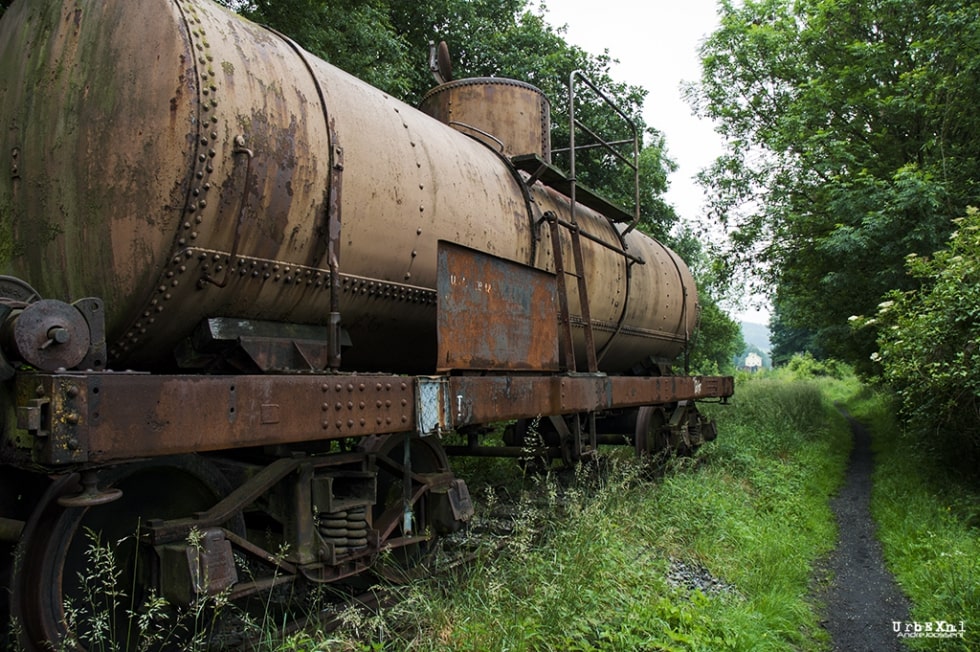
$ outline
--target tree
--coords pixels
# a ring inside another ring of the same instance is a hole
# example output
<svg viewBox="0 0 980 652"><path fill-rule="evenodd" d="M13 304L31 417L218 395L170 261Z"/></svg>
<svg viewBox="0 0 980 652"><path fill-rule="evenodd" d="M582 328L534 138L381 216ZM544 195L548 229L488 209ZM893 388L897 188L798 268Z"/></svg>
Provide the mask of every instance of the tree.
<svg viewBox="0 0 980 652"><path fill-rule="evenodd" d="M785 364L801 351L824 358L824 353L815 341L815 331L805 327L797 327L788 325L795 321L791 315L792 303L788 307L780 303L779 292L777 288L773 301L773 313L770 319L771 340L773 345L772 356L774 365L781 365Z"/></svg>
<svg viewBox="0 0 980 652"><path fill-rule="evenodd" d="M720 303L728 297L728 288L724 278L720 276L717 262L706 249L701 238L696 235L692 229L679 226L668 240L671 247L687 262L697 285L701 309L698 328L693 337L689 365L692 372L703 374L734 373L734 359L746 346L739 323L734 320L720 307Z"/></svg>
<svg viewBox="0 0 980 652"><path fill-rule="evenodd" d="M868 357L875 347L873 333L852 337L846 318L870 311L890 289L912 289L918 281L904 274L906 253L926 254L938 248L950 233L950 219L980 198L980 40L980 18L975 3L961 0L757 0L721 0L721 26L702 46L702 81L690 94L700 113L717 121L728 150L701 178L712 193L712 215L728 228L727 259L737 269L754 271L775 291L776 321L786 334L812 333L802 344L816 353L840 357L870 371Z"/></svg>
<svg viewBox="0 0 980 652"><path fill-rule="evenodd" d="M233 8L251 20L271 27L288 36L310 52L357 76L367 82L396 96L404 96L409 93L416 77L409 53L410 43L400 35L391 21L389 2L381 0L222 0L223 4Z"/></svg>

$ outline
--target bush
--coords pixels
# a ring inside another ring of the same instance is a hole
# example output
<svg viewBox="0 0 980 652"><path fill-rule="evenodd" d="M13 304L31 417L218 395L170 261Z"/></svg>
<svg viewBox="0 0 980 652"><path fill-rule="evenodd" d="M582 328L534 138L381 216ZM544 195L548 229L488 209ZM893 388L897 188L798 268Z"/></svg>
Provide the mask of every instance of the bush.
<svg viewBox="0 0 980 652"><path fill-rule="evenodd" d="M853 376L854 371L849 365L834 359L817 360L811 353L807 352L802 354L794 355L787 364L787 368L794 374L801 378L810 378L826 377L841 380Z"/></svg>
<svg viewBox="0 0 980 652"><path fill-rule="evenodd" d="M980 456L980 356L976 350L980 339L980 212L970 208L966 217L955 220L957 229L950 238L947 248L928 258L909 254L906 264L909 274L922 282L919 290L892 293L879 307L879 314L873 319L853 318L859 326L877 326L879 351L871 358L881 364L883 378L900 396L902 414L913 430L951 459L959 460L960 466L975 473Z"/></svg>

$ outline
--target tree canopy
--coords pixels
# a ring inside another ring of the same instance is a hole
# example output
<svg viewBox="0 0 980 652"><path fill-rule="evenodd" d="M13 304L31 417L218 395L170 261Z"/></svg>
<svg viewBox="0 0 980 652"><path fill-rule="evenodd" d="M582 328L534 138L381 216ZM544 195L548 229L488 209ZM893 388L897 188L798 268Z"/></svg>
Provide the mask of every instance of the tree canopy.
<svg viewBox="0 0 980 652"><path fill-rule="evenodd" d="M777 353L803 349L848 360L869 371L869 354L876 350L874 331L850 332L848 317L872 312L888 291L913 289L919 281L905 273L905 258L908 253L928 254L942 246L953 229L953 220L980 199L980 14L972 0L720 0L721 27L702 45L703 76L690 95L700 113L715 120L726 141L726 152L701 178L712 194L711 215L727 227L726 258L733 271L751 271L771 289L775 312L773 337Z"/></svg>

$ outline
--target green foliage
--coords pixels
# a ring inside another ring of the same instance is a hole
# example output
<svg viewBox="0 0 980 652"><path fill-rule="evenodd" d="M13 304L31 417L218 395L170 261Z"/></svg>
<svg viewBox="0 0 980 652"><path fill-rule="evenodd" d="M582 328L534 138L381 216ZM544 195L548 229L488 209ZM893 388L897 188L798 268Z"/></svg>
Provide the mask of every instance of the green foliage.
<svg viewBox="0 0 980 652"><path fill-rule="evenodd" d="M980 633L974 616L980 611L980 496L974 483L964 481L933 455L921 439L905 431L897 421L894 397L886 393L869 391L849 403L849 411L871 426L876 454L876 466L873 479L872 507L887 564L912 603L912 619L919 622L965 622L965 639L909 639L912 649L957 652L980 649Z"/></svg>
<svg viewBox="0 0 980 652"><path fill-rule="evenodd" d="M733 360L736 353L745 347L739 324L726 314L714 301L710 296L703 296L702 301L699 327L694 335L690 360L690 365L692 373L716 375L722 373L731 374L734 370Z"/></svg>
<svg viewBox="0 0 980 652"><path fill-rule="evenodd" d="M410 44L399 34L389 15L389 3L385 0L289 0L285 2L277 0L254 0L247 2L228 0L224 3L234 8L251 20L270 26L294 39L307 50L368 82L397 96L402 96L409 92L416 75L409 54ZM424 60L425 51L417 53L418 60Z"/></svg>
<svg viewBox="0 0 980 652"><path fill-rule="evenodd" d="M849 333L847 317L870 312L887 291L913 289L916 283L904 275L904 258L910 251L924 256L939 246L950 232L949 219L980 199L980 53L980 19L974 3L957 0L883 0L871 4L860 0L723 0L720 27L702 47L702 83L690 93L702 115L715 119L727 141L727 151L702 178L712 194L711 214L729 228L726 260L737 269L759 271L774 290L776 357L803 350L840 358L868 371L868 355L875 349L874 335Z"/></svg>
<svg viewBox="0 0 980 652"><path fill-rule="evenodd" d="M718 275L715 260L706 250L702 242L691 229L680 227L664 239L666 243L688 264L696 283L701 307L698 330L692 336L689 365L692 372L702 374L730 373L734 370L732 361L745 347L740 325L721 309L719 303L728 296L729 288ZM678 361L678 366L683 368L683 361Z"/></svg>
<svg viewBox="0 0 980 652"><path fill-rule="evenodd" d="M784 302L780 300L780 292L777 287L773 302L773 311L770 322L773 361L775 365L784 364L797 354L808 353L813 356L824 357L826 354L815 340L816 331L812 328L790 325L797 323L805 323L800 315L793 314L796 303L792 301Z"/></svg>
<svg viewBox="0 0 980 652"><path fill-rule="evenodd" d="M854 375L853 369L848 364L832 359L817 360L811 353L804 353L793 357L787 362L786 367L791 373L801 378L813 378L826 377L843 380Z"/></svg>
<svg viewBox="0 0 980 652"><path fill-rule="evenodd" d="M901 412L913 432L975 474L980 457L980 356L976 350L980 341L980 212L970 208L966 217L955 220L956 227L945 248L928 257L908 255L908 274L922 283L921 290L894 292L881 304L875 318L854 318L855 324L865 330L877 330L879 350L872 358L881 365L882 376L897 392L901 400Z"/></svg>

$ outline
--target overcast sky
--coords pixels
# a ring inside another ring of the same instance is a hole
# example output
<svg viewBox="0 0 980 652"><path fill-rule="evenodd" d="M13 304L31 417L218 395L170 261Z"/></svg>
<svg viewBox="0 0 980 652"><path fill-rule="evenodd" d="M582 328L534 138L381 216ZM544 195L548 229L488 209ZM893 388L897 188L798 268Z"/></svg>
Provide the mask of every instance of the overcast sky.
<svg viewBox="0 0 980 652"><path fill-rule="evenodd" d="M641 3L634 0L545 0L548 22L556 27L567 25L566 40L594 54L608 50L611 57L620 61L611 69L614 79L643 87L649 91L644 116L646 123L666 133L669 155L678 163L679 169L672 179L668 198L684 220L696 220L701 212L704 194L691 178L702 168L707 166L721 151L720 143L710 123L696 119L681 94L682 82L698 81L700 71L697 50L704 38L712 32L717 24L714 0L647 0Z"/></svg>
<svg viewBox="0 0 980 652"><path fill-rule="evenodd" d="M613 79L648 89L644 115L647 124L665 133L669 156L678 163L678 169L671 178L667 199L685 222L701 222L706 195L693 178L722 152L721 142L711 123L693 117L691 108L682 96L682 83L698 81L700 75L699 46L719 24L714 0L544 0L547 21L554 27L567 26L565 40L596 55L608 50L610 56L620 62L612 67ZM769 313L747 310L739 314L739 319L766 324Z"/></svg>

